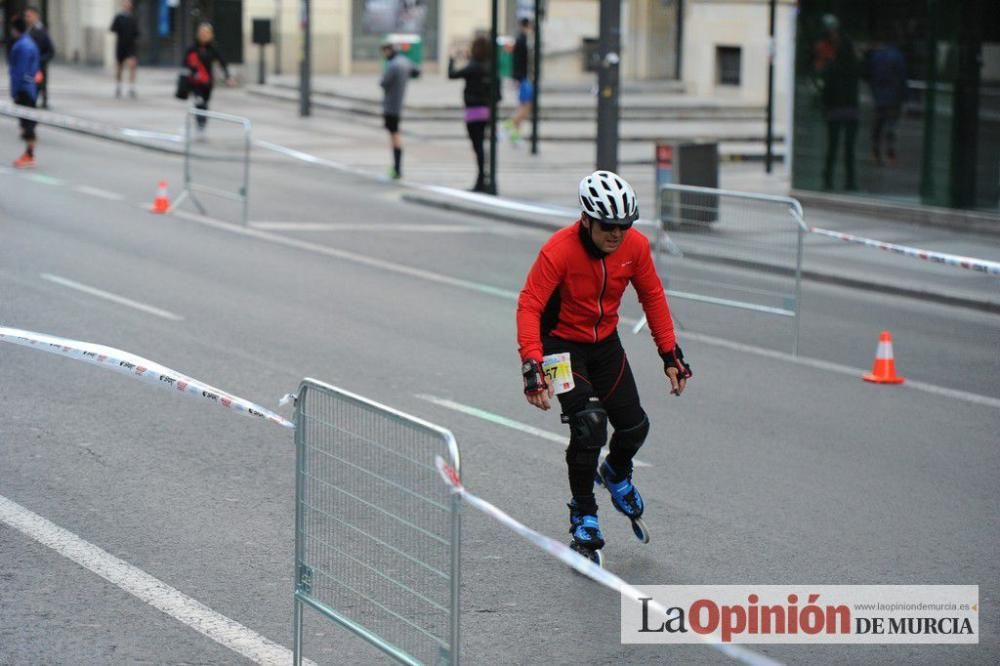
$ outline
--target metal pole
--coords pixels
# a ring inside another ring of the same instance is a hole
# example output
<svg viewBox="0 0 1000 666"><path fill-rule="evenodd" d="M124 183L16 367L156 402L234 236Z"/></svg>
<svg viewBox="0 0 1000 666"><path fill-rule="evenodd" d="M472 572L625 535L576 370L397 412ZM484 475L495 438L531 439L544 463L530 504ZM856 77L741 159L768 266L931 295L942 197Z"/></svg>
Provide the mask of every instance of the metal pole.
<svg viewBox="0 0 1000 666"><path fill-rule="evenodd" d="M300 63L299 102L299 112L302 117L311 116L311 86L310 82L311 72L311 0L300 0L302 41L303 45L302 59Z"/></svg>
<svg viewBox="0 0 1000 666"><path fill-rule="evenodd" d="M532 130L531 151L532 155L538 155L539 129L538 131L542 50L541 27L541 21L544 15L543 0L534 0L534 53L532 74L534 95L531 118Z"/></svg>
<svg viewBox="0 0 1000 666"><path fill-rule="evenodd" d="M765 163L766 173L770 174L772 170L773 151L772 153L773 132L772 128L774 104L774 76L775 42L775 24L776 0L769 0L769 28L768 51L768 77L766 125L766 146Z"/></svg>
<svg viewBox="0 0 1000 666"><path fill-rule="evenodd" d="M620 19L620 0L601 0L599 50L601 58L598 74L597 151L596 165L598 170L617 171L618 161L619 79Z"/></svg>
<svg viewBox="0 0 1000 666"><path fill-rule="evenodd" d="M263 86L266 82L266 70L265 51L266 47L263 43L259 45L258 80L258 84Z"/></svg>
<svg viewBox="0 0 1000 666"><path fill-rule="evenodd" d="M281 24L282 4L282 0L275 0L274 31L274 38L273 40L275 53L274 62L274 75L280 75L282 70L281 61Z"/></svg>
<svg viewBox="0 0 1000 666"><path fill-rule="evenodd" d="M496 169L497 161L497 120L498 104L497 93L499 86L499 68L497 47L499 12L499 0L492 0L490 41L492 49L490 87L490 143L489 176L487 187L487 192L494 195L498 193L497 173Z"/></svg>
<svg viewBox="0 0 1000 666"><path fill-rule="evenodd" d="M297 595L301 585L300 568L305 555L304 533L305 519L303 504L305 500L305 485L304 481L306 469L305 415L303 411L309 388L301 385L296 401L293 420L295 424L294 436L296 452L295 473L295 522L294 607L293 630L293 666L302 665L303 631L302 602Z"/></svg>
<svg viewBox="0 0 1000 666"><path fill-rule="evenodd" d="M684 0L677 0L676 19L676 24L675 28L676 40L675 51L676 55L675 60L675 79L682 80L683 43Z"/></svg>
<svg viewBox="0 0 1000 666"><path fill-rule="evenodd" d="M450 604L451 610L449 634L450 652L449 666L458 666L460 662L461 647L460 634L460 628L461 608L460 604L461 566L461 498L458 493L453 493L451 500L451 575Z"/></svg>

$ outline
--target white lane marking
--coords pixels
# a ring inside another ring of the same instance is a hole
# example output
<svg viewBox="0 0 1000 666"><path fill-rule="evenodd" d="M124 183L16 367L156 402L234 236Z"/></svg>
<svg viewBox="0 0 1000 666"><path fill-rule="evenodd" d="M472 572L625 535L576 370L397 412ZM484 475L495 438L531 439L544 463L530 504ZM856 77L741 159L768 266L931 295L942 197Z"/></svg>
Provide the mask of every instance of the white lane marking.
<svg viewBox="0 0 1000 666"><path fill-rule="evenodd" d="M123 200L125 197L117 193L85 185L75 185L72 189L77 192L109 200L118 201Z"/></svg>
<svg viewBox="0 0 1000 666"><path fill-rule="evenodd" d="M62 185L65 181L47 175L35 173L27 173L26 177L36 182L47 185L54 186Z"/></svg>
<svg viewBox="0 0 1000 666"><path fill-rule="evenodd" d="M451 277L322 245L285 237L258 230L248 229L208 217L175 209L172 214L191 221L232 233L253 237L277 244L356 262L365 265L438 283L483 293L510 300L518 299L518 292L504 289L481 283ZM860 369L806 357L802 357L695 333L682 332L677 335L712 345L826 371L855 376L859 376L868 371ZM1000 399L914 381L908 381L902 386L954 399L1000 409ZM639 320L621 317L620 321L626 325L636 325ZM148 203L140 203L141 208L148 208Z"/></svg>
<svg viewBox="0 0 1000 666"><path fill-rule="evenodd" d="M388 224L368 223L333 223L261 221L259 222L250 222L249 226L256 229L278 231L363 231L367 233L388 231L395 232L435 233L486 233L491 231L487 228L456 224L412 224L392 223Z"/></svg>
<svg viewBox="0 0 1000 666"><path fill-rule="evenodd" d="M125 591L229 649L259 664L272 665L290 665L292 658L291 651L197 601L138 568L124 561L5 497L0 496L0 521L101 577Z"/></svg>
<svg viewBox="0 0 1000 666"><path fill-rule="evenodd" d="M711 345L792 363L816 369L859 378L868 371L852 367L812 358L792 355L785 352L770 350L707 335L685 331L678 333L678 337L696 340ZM912 389L984 406L1000 409L1000 399L960 390L907 379L899 388L904 389L908 387Z"/></svg>
<svg viewBox="0 0 1000 666"><path fill-rule="evenodd" d="M286 237L264 231L241 227L208 217L181 210L174 210L171 214L184 219L231 233L257 238L268 242L345 260L394 273L415 277L432 282L480 292L507 299L516 299L518 293L484 284L452 277L430 271L416 268L302 240ZM145 209L149 204L140 204Z"/></svg>
<svg viewBox="0 0 1000 666"><path fill-rule="evenodd" d="M440 406L485 420L492 423L558 443L565 449L568 444L568 439L565 435L561 435L540 429L530 425L510 419L494 413L447 399L425 394L417 394L416 397ZM650 467L650 465L635 458L634 463L636 467ZM601 450L607 455L607 446Z"/></svg>
<svg viewBox="0 0 1000 666"><path fill-rule="evenodd" d="M174 321L183 321L183 317L165 310L142 303L92 287L53 274L43 273L39 276L44 280L100 298L113 302L163 318Z"/></svg>

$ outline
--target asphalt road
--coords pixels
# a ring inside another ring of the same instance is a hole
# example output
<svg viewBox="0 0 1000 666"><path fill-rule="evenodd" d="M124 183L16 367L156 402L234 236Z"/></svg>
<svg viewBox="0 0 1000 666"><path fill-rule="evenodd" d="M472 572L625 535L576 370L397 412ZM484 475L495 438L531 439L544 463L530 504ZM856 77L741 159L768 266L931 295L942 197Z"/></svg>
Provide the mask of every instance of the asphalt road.
<svg viewBox="0 0 1000 666"><path fill-rule="evenodd" d="M0 172L0 324L114 346L145 356L270 407L305 375L325 380L449 427L462 447L465 485L545 534L566 538L564 465L559 444L443 408L418 397L429 393L558 433L558 416L529 409L520 393L512 299L547 232L403 204L393 187L260 154L252 168L251 235L224 222L145 213L159 179L179 181L180 161L171 157L49 130L35 173ZM673 305L696 377L682 399L669 398L648 334L623 335L653 427L636 480L646 499L653 545L639 545L620 516L602 510L609 568L635 584L979 584L982 636L979 646L762 646L757 652L791 663L995 663L1000 655L996 598L1000 579L997 373L1000 368L997 316L854 290L806 284L800 361L787 357L788 331L742 314L681 302ZM294 454L290 432L149 388L92 366L5 344L0 349L0 494L283 646L291 645ZM463 657L467 663L720 663L725 658L704 647L621 646L617 597L575 575L485 517L467 510L463 536ZM0 664L249 663L241 657L0 522ZM318 663L376 663L380 658L367 645L312 615L307 615L307 655ZM908 378L954 392L867 385L841 368L867 368L883 327L896 333L899 368ZM66 287L68 280L174 314L172 319ZM234 162L202 166L215 185L239 184ZM235 207L205 197L212 218L235 220ZM736 271L727 278L763 288L771 278ZM15 155L18 148L10 131L0 136L0 154ZM641 312L630 302L624 314L634 320ZM978 402L955 390L994 399Z"/></svg>

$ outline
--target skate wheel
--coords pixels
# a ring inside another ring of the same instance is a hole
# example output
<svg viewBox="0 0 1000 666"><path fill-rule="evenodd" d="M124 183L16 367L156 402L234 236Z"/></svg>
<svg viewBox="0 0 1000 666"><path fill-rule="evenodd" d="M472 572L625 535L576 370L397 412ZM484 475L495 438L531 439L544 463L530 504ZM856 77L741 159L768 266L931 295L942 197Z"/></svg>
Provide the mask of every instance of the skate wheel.
<svg viewBox="0 0 1000 666"><path fill-rule="evenodd" d="M636 538L646 545L650 542L650 535L644 523L641 518L632 519L632 528Z"/></svg>
<svg viewBox="0 0 1000 666"><path fill-rule="evenodd" d="M575 543L576 542L570 542L570 547L573 551L585 557L595 564L604 569L604 556L602 550L590 550Z"/></svg>

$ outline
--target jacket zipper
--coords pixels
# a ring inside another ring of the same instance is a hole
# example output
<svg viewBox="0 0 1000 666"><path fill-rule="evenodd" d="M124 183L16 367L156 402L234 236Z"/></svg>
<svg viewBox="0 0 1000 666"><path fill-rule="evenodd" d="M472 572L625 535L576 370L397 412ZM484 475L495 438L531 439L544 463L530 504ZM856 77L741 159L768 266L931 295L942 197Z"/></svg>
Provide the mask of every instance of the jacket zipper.
<svg viewBox="0 0 1000 666"><path fill-rule="evenodd" d="M598 342L598 328L604 315L603 306L603 297L605 293L607 282L607 272L605 260L602 256L601 260L602 274L602 285L598 301L598 308L599 314L594 326L594 343Z"/></svg>

